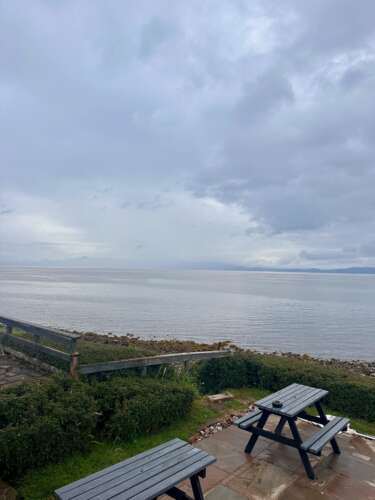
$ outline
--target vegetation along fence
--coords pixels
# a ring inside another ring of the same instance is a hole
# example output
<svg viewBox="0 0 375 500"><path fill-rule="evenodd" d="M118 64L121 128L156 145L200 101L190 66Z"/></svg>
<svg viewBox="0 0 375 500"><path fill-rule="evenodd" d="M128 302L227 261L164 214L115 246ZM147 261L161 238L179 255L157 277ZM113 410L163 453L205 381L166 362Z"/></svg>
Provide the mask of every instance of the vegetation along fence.
<svg viewBox="0 0 375 500"><path fill-rule="evenodd" d="M87 364L79 367L79 371L81 374L88 375L134 368L141 368L144 375L146 375L147 367L177 364L183 363L185 367L191 362L226 357L232 354L230 350L217 350L215 351L204 351L184 353L166 354L155 356L136 358L91 364Z"/></svg>
<svg viewBox="0 0 375 500"><path fill-rule="evenodd" d="M62 361L65 366L69 366L70 373L74 377L80 375L92 375L136 368L141 368L144 376L148 367L155 366L183 364L187 367L189 363L199 361L227 357L233 353L229 350L217 350L168 354L111 361L79 365L79 352L77 352L77 342L80 337L79 334L70 333L48 328L38 325L0 316L0 324L5 326L4 334L0 332L0 349L29 358L49 364L50 359ZM64 351L56 348L58 344ZM29 334L29 339L23 333ZM40 340L45 341L43 345Z"/></svg>

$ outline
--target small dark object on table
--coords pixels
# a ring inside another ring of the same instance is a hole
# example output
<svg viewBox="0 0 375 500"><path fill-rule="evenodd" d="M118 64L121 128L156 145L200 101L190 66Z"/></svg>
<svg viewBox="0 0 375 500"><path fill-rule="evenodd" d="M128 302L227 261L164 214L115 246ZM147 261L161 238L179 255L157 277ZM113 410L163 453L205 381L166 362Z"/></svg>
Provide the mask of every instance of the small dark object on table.
<svg viewBox="0 0 375 500"><path fill-rule="evenodd" d="M275 408L281 408L283 407L283 403L282 402L278 400L274 400L272 403L272 406Z"/></svg>

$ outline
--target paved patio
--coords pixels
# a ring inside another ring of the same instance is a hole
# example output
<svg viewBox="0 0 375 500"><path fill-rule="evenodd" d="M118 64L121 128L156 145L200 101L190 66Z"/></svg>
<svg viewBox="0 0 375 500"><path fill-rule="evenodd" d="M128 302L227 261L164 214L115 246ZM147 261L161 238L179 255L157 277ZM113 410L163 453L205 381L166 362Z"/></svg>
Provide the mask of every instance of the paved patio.
<svg viewBox="0 0 375 500"><path fill-rule="evenodd" d="M338 499L346 500L375 499L375 442L345 433L339 435L337 439L342 452L341 455L333 455L330 445L325 446L321 458L310 455L317 479L311 482L306 476L297 450L270 441L260 437L251 456L246 455L243 451L250 434L233 426L194 444L198 447L217 457L217 462L207 469L207 478L202 481L207 500L239 500L250 499L254 500L269 499L295 500ZM309 423L299 422L298 426L303 438L316 432L317 428ZM275 427L277 421L271 419L266 428ZM186 484L182 487L188 492L190 487ZM288 436L287 425L284 432Z"/></svg>

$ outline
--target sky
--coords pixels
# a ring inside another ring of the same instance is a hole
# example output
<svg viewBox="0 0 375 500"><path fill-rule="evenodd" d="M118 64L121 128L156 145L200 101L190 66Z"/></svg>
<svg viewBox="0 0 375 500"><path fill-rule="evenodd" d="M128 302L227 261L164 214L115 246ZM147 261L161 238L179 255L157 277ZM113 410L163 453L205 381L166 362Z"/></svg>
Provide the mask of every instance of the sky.
<svg viewBox="0 0 375 500"><path fill-rule="evenodd" d="M0 0L0 264L132 267L178 267L224 265L294 267L320 267L375 266L375 0L312 0L304 3L299 0L233 0L145 1L52 0L42 1Z"/></svg>

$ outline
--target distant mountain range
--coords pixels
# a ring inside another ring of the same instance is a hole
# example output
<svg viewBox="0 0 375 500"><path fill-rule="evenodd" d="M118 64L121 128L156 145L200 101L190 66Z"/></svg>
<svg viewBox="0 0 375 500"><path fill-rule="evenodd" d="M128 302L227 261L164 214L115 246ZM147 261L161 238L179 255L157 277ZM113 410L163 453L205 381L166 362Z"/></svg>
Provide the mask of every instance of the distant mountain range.
<svg viewBox="0 0 375 500"><path fill-rule="evenodd" d="M144 265L140 266L132 265L124 265L124 261L118 262L112 262L99 261L92 259L72 259L63 261L54 261L26 263L20 263L16 262L10 263L0 262L0 268L5 267L34 267L47 268L88 269L142 269L201 270L264 272L291 273L311 273L346 274L351 274L370 275L375 274L375 267L360 267L334 268L325 269L323 268L300 268L248 266L218 262L206 262L194 263L190 262L178 263L171 265L150 266Z"/></svg>
<svg viewBox="0 0 375 500"><path fill-rule="evenodd" d="M359 267L337 268L324 269L320 268L290 268L268 267L251 267L221 263L206 263L191 266L192 269L211 270L225 270L259 272L277 272L284 273L282 272L295 273L318 273L341 274L375 274L375 267Z"/></svg>

